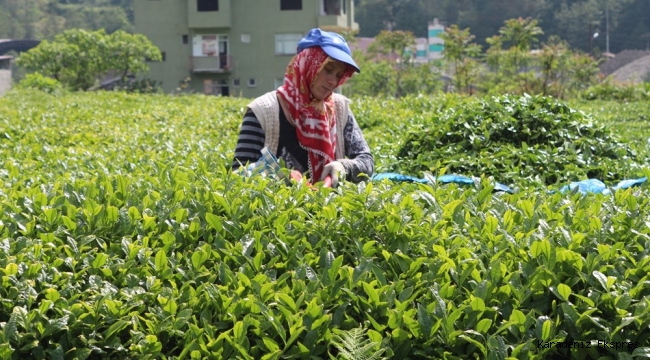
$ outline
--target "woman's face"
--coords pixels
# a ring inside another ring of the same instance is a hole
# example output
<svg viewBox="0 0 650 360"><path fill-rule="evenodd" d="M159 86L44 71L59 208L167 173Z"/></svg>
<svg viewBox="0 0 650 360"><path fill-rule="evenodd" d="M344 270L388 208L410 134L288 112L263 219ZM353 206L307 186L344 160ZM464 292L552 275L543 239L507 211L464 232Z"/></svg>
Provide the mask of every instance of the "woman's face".
<svg viewBox="0 0 650 360"><path fill-rule="evenodd" d="M313 98L319 101L322 101L330 95L335 89L346 72L348 65L337 60L328 61L318 74L312 83L310 88Z"/></svg>

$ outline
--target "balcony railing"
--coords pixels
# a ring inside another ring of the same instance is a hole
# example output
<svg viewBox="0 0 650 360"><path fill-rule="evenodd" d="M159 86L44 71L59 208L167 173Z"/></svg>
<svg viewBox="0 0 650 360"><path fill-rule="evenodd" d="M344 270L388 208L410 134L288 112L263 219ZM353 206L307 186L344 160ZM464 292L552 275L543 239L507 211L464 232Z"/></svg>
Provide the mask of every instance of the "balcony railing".
<svg viewBox="0 0 650 360"><path fill-rule="evenodd" d="M220 55L216 56L194 56L190 57L190 70L196 73L203 72L214 73L231 72L233 63L230 55Z"/></svg>

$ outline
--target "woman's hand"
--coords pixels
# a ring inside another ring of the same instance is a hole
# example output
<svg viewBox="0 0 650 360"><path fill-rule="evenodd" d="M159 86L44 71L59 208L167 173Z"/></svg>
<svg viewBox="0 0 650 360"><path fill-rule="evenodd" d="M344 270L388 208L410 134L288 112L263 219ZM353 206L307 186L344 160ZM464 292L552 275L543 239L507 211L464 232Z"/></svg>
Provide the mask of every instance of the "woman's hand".
<svg viewBox="0 0 650 360"><path fill-rule="evenodd" d="M337 161L333 161L325 165L320 179L318 180L322 181L329 175L331 175L332 181L332 187L336 187L338 184L339 178L345 178L346 174L345 168L341 162Z"/></svg>

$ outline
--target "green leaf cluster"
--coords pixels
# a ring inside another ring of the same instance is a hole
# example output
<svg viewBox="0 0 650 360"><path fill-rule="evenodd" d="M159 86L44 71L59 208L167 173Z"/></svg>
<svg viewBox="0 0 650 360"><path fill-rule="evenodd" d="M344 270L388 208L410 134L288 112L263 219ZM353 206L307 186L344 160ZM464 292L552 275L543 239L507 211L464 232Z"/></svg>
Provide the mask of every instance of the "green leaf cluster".
<svg viewBox="0 0 650 360"><path fill-rule="evenodd" d="M606 182L621 180L632 175L639 159L630 146L622 142L608 129L601 125L595 124L589 116L552 97L503 95L479 100L467 99L431 117L424 128L418 128L410 133L398 151L398 156L401 160L400 168L408 173L417 173L443 167L449 172L475 176L486 175L509 184L536 184L550 185L590 178L596 178Z"/></svg>

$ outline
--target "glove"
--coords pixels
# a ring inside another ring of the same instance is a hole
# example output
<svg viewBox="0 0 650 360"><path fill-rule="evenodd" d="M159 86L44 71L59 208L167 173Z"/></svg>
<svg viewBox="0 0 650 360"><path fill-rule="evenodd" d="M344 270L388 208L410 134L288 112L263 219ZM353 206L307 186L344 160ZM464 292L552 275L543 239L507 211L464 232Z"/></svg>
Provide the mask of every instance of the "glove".
<svg viewBox="0 0 650 360"><path fill-rule="evenodd" d="M338 184L339 178L344 179L346 175L345 169L342 163L338 161L332 161L324 166L320 181L322 181L329 175L331 175L332 181L332 187L336 187Z"/></svg>

